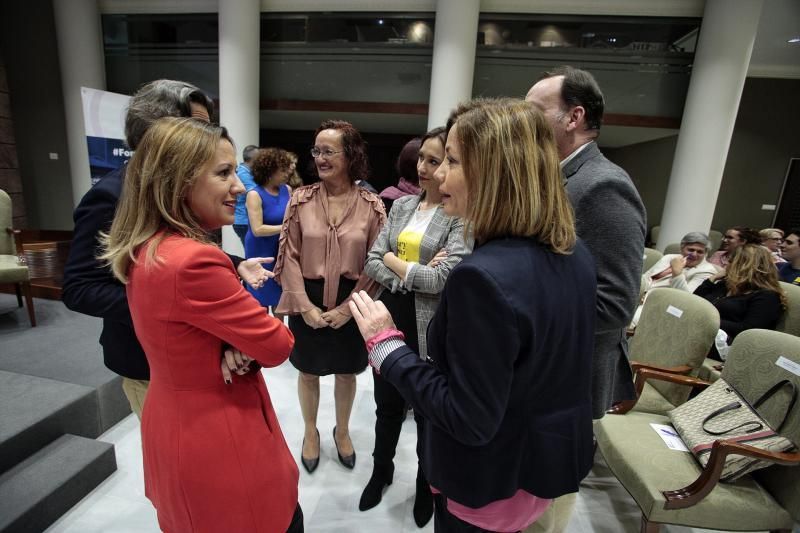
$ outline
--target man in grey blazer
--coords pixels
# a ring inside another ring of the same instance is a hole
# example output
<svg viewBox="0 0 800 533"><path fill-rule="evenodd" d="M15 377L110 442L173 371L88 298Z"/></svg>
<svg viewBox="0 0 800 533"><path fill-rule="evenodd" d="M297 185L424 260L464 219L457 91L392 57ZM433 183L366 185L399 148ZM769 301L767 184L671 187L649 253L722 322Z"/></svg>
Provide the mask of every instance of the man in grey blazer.
<svg viewBox="0 0 800 533"><path fill-rule="evenodd" d="M628 357L625 330L636 308L642 267L646 227L645 209L639 195L627 173L602 155L595 140L599 136L604 107L603 95L593 76L588 72L570 67L561 67L547 74L529 90L526 99L541 110L554 130L568 193L575 212L578 236L585 242L595 259L597 271L597 307L592 394L594 419L599 419L614 402L635 397Z"/></svg>

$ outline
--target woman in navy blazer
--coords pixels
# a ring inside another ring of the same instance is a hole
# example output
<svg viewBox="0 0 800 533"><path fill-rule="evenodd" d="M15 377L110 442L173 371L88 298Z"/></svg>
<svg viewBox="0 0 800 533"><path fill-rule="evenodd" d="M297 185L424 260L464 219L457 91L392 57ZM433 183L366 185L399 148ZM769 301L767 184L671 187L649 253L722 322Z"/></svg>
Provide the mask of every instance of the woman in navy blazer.
<svg viewBox="0 0 800 533"><path fill-rule="evenodd" d="M421 463L435 495L435 531L520 531L538 519L556 497L575 492L592 465L591 378L596 280L592 256L576 238L573 213L563 188L554 136L541 114L526 101L506 100L477 100L456 109L449 122L445 160L437 172L446 214L464 217L475 236L476 249L452 270L428 333L429 360L423 361L405 345L386 308L363 293L354 295L351 310L368 345L370 364L393 385L424 419Z"/></svg>

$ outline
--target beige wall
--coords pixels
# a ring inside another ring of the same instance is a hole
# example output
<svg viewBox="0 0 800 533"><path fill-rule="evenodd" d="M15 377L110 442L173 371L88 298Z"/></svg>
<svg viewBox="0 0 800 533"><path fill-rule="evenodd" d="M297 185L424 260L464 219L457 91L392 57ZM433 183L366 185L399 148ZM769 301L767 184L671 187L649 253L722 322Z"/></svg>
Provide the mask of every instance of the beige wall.
<svg viewBox="0 0 800 533"><path fill-rule="evenodd" d="M790 157L800 157L800 105L796 102L800 91L800 80L748 78L745 85L711 227L722 231L737 224L760 228L771 226L774 212L761 210L762 204L777 204ZM640 192L648 212L648 226L659 225L661 218L677 137L672 137L605 151L608 157L628 171Z"/></svg>

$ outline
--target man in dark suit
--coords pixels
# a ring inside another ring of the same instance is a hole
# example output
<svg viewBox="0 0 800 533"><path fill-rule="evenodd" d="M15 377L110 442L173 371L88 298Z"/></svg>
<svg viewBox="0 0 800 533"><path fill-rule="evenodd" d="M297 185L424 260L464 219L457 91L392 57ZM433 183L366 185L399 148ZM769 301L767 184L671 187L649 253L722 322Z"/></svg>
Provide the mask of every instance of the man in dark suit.
<svg viewBox="0 0 800 533"><path fill-rule="evenodd" d="M547 74L529 90L526 99L541 110L554 130L568 193L575 212L577 233L589 248L596 262L597 274L597 310L592 393L594 418L601 418L612 404L635 396L627 352L626 328L636 308L641 274L646 227L645 209L638 193L626 172L603 156L596 143L602 121L604 102L602 93L591 73L570 67L563 67Z"/></svg>
<svg viewBox="0 0 800 533"><path fill-rule="evenodd" d="M135 335L126 295L125 286L114 277L109 268L97 259L99 248L98 233L109 231L122 190L126 166L105 176L87 192L74 212L74 233L69 256L65 268L62 301L72 310L103 319L103 330L100 337L106 367L123 377L123 388L134 412L140 417L145 395L149 381L149 368L144 352ZM132 97L125 120L126 143L134 151L149 127L157 120L164 117L191 117L209 122L214 113L214 105L211 99L197 87L185 82L169 80L156 80L145 85ZM239 272L246 281L257 285L266 273L260 263L244 262L239 258L231 257Z"/></svg>

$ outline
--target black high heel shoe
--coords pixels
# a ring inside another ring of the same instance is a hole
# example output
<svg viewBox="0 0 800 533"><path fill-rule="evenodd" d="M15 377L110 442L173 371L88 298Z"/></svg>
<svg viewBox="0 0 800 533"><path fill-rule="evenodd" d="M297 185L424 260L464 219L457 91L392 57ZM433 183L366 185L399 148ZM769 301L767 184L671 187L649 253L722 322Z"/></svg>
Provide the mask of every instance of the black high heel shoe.
<svg viewBox="0 0 800 533"><path fill-rule="evenodd" d="M302 447L304 447L305 439L304 437L303 442L301 449L301 457L300 455L301 462L306 471L310 474L314 472L318 466L320 458L319 454L316 458L306 459L302 454ZM318 428L316 431L317 433L318 443L322 444L321 443Z"/></svg>
<svg viewBox="0 0 800 533"><path fill-rule="evenodd" d="M336 431L336 426L333 429L333 435L334 443L336 447L338 458L342 465L349 469L353 469L355 465L356 459L355 449L352 454L348 456L344 456L340 453L335 433Z"/></svg>

